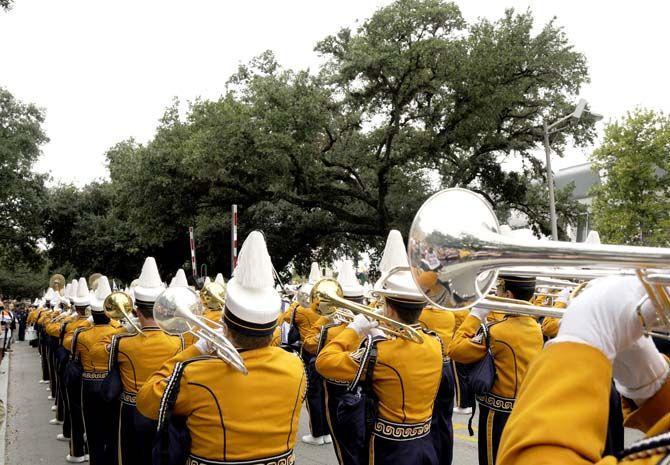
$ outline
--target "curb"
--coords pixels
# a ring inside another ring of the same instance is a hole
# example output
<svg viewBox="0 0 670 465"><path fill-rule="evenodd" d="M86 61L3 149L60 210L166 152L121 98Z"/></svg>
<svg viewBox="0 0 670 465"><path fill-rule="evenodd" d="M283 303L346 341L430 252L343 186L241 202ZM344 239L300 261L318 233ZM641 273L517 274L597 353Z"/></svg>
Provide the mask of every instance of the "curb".
<svg viewBox="0 0 670 465"><path fill-rule="evenodd" d="M6 458L5 454L6 446L6 437L8 414L8 386L10 365L11 353L7 353L0 364L0 399L4 405L4 411L2 415L0 427L0 465L4 465Z"/></svg>

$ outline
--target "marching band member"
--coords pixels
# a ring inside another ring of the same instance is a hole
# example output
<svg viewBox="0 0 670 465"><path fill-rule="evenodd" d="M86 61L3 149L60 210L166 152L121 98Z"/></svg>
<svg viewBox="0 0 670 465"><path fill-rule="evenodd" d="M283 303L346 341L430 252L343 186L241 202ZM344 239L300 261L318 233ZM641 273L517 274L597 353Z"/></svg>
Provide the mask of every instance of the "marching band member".
<svg viewBox="0 0 670 465"><path fill-rule="evenodd" d="M102 383L108 372L108 356L104 350L95 350L97 345L107 336L117 331L117 327L110 324L110 320L103 311L102 304L111 291L107 277L103 276L98 279L97 289L91 306L92 326L79 328L74 333L72 343L72 353L81 363L83 368L82 383L82 402L83 418L88 445L91 465L110 464L115 456L115 435L113 418L114 414L111 409L111 405L105 402L101 397ZM79 280L78 295L81 303L89 295L87 281L83 278Z"/></svg>
<svg viewBox="0 0 670 465"><path fill-rule="evenodd" d="M41 383L45 384L49 383L49 377L48 356L47 349L48 345L47 337L44 332L44 326L45 322L49 317L52 312L52 307L51 300L56 295L54 291L50 286L45 293L44 302L40 311L37 316L35 325L38 336L38 346L41 359L42 373L42 378ZM50 387L46 387L47 391L49 391Z"/></svg>
<svg viewBox="0 0 670 465"><path fill-rule="evenodd" d="M343 383L321 378L323 386L324 401L326 418L338 461L340 465L357 465L365 463L367 457L364 434L357 434L356 430L360 425L350 424L338 416L338 407L343 400L343 396L349 391L349 383ZM346 328L346 324L329 316L321 316L313 326L305 338L304 348L318 356L323 347L336 337ZM342 287L344 299L363 304L364 289L356 277L353 262L349 260L344 260L338 276L338 281ZM351 347L352 351L356 349L359 343L357 338Z"/></svg>
<svg viewBox="0 0 670 465"><path fill-rule="evenodd" d="M86 442L84 439L84 427L82 415L81 400L81 379L77 379L68 384L64 383L65 389L66 408L69 419L69 431L65 431L56 438L59 440L69 439L69 454L66 458L67 461L76 463L85 460L86 452ZM71 288L70 292L76 314L75 319L64 325L63 346L70 354L72 349L72 340L76 331L80 328L87 328L91 326L91 323L86 316L85 313L90 303L90 298L88 292L78 293L79 282L86 287L86 278L80 278L80 281L73 280L71 284Z"/></svg>
<svg viewBox="0 0 670 465"><path fill-rule="evenodd" d="M433 424L431 430L440 464L451 465L453 457L453 427L452 418L454 409L455 387L455 364L448 358L443 365L441 381L433 414ZM456 331L456 320L454 312L446 311L429 305L422 310L419 320L423 327L436 333L440 338L444 348L449 345ZM421 287L428 288L436 282L438 276L433 272L423 272L419 277L419 283Z"/></svg>
<svg viewBox="0 0 670 465"><path fill-rule="evenodd" d="M459 328L447 351L453 360L462 363L471 364L481 360L487 355L487 344L493 354L496 376L490 392L475 396L480 407L478 440L480 465L494 465L502 432L530 363L542 349L543 340L540 326L532 316L497 315L493 322L486 322L489 311L475 307ZM500 277L496 294L500 296L528 303L533 296L535 288L535 278L526 278L507 275Z"/></svg>
<svg viewBox="0 0 670 465"><path fill-rule="evenodd" d="M120 397L121 403L119 414L119 449L118 465L139 465L150 464L152 460L152 447L156 429L156 423L137 413L136 402L137 394L146 380L167 361L183 349L183 341L181 337L168 335L157 326L153 316L153 308L155 300L164 290L154 257L148 257L145 261L140 275L138 285L134 288L135 302L135 310L143 333L129 333L107 336L103 341L104 346L109 348L109 367L117 366L119 371L123 387ZM181 268L173 280L172 286L189 287L184 273Z"/></svg>
<svg viewBox="0 0 670 465"><path fill-rule="evenodd" d="M371 322L363 315L357 315L347 328L325 346L319 354L316 364L317 370L326 379L342 382L353 382L357 377L370 383L377 405L375 418L368 418L374 423L368 443L368 464L373 465L394 465L437 464L438 460L430 432L434 400L438 391L444 354L438 337L424 332L422 345L400 338L380 337L380 333L375 330L376 322ZM425 304L424 298L416 286L410 273L406 271L394 274L383 281L383 288L376 289L384 295L384 315L397 321L419 328L418 319ZM366 338L357 350L352 350L357 340L362 337ZM409 266L403 246L404 266ZM374 334L373 343L366 335Z"/></svg>
<svg viewBox="0 0 670 465"><path fill-rule="evenodd" d="M237 266L232 279L228 282L226 304L223 316L224 334L238 349L248 371L246 376L217 357L200 355L212 351L207 342L202 339L164 364L162 368L147 380L137 396L137 408L140 413L154 420L166 414L166 408L174 401L172 415L185 418L191 441L187 463L209 465L228 464L294 464L293 448L298 428L300 412L306 389L306 376L302 363L296 355L275 347L268 346L281 309L281 300L274 288L273 267L261 232L253 231L242 245Z"/></svg>
<svg viewBox="0 0 670 465"><path fill-rule="evenodd" d="M312 262L308 282L301 287L299 293L299 305L295 307L292 312L286 312L284 319L288 319L289 323L299 331L301 346L301 356L305 365L308 377L308 387L306 405L309 417L310 434L303 436L301 441L313 445L324 445L332 442L332 438L328 433L328 426L326 421L323 388L319 375L314 367L316 355L313 351L315 347L304 347L305 339L309 334L313 326L321 316L315 310L314 305L311 301L310 296L312 288L321 278L321 272L318 263Z"/></svg>
<svg viewBox="0 0 670 465"><path fill-rule="evenodd" d="M499 465L547 464L576 465L613 465L618 463L634 465L648 465L666 463L668 458L668 432L670 428L670 389L668 360L661 355L648 337L643 336L643 325L652 327L657 318L654 307L648 300L641 305L639 315L636 308L646 293L642 284L636 277L613 276L596 280L570 303L562 320L557 337L552 340L531 365L503 434L498 456ZM650 437L634 443L616 456L602 457L608 418L608 403L612 376L624 399L627 409L626 426L646 432ZM565 399L571 399L567 409Z"/></svg>

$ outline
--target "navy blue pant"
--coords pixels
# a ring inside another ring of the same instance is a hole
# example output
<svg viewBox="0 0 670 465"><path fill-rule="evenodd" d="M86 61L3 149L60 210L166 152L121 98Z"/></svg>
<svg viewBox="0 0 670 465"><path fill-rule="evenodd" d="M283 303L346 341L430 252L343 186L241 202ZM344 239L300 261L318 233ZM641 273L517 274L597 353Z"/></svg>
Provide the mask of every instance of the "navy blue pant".
<svg viewBox="0 0 670 465"><path fill-rule="evenodd" d="M345 411L340 404L346 401L345 396L356 396L357 394L348 391L347 386L341 386L323 380L324 403L326 407L327 421L338 461L340 465L363 465L367 463L368 452L366 446L367 442L365 424L365 410L364 405L358 405L357 411Z"/></svg>
<svg viewBox="0 0 670 465"><path fill-rule="evenodd" d="M472 408L475 404L475 397L474 393L469 386L466 365L452 361L452 371L454 374L454 380L456 392L456 403L459 408Z"/></svg>
<svg viewBox="0 0 670 465"><path fill-rule="evenodd" d="M370 440L369 453L369 465L438 465L439 463L434 447L433 441L430 435L415 439L403 441L392 440L373 435Z"/></svg>
<svg viewBox="0 0 670 465"><path fill-rule="evenodd" d="M88 379L84 378L82 381L82 406L84 423L90 458L90 465L109 465L113 463L115 456L117 431L114 430L115 420L112 411L112 405L104 402L100 395L102 379Z"/></svg>
<svg viewBox="0 0 670 465"><path fill-rule="evenodd" d="M78 380L73 380L66 386L65 397L66 410L68 414L69 420L66 425L70 428L66 432L65 428L66 424L64 422L64 436L70 438L70 455L76 457L80 457L86 454L86 443L84 439L84 427L81 403L81 398L82 382L80 377Z"/></svg>
<svg viewBox="0 0 670 465"><path fill-rule="evenodd" d="M446 362L443 367L442 378L434 406L430 434L433 440L436 452L440 465L451 465L453 457L453 424L452 419L453 413L455 389L454 374L451 362Z"/></svg>
<svg viewBox="0 0 670 465"><path fill-rule="evenodd" d="M118 439L119 441L119 450L121 454L119 465L146 465L152 463L152 449L157 427L157 422L149 419L141 415L137 410L135 406L121 402L120 406Z"/></svg>
<svg viewBox="0 0 670 465"><path fill-rule="evenodd" d="M322 379L315 367L315 356L303 351L301 355L305 364L308 381L308 387L306 397L306 404L309 415L310 430L313 437L319 437L328 434L328 428L325 416L325 411L323 387Z"/></svg>
<svg viewBox="0 0 670 465"><path fill-rule="evenodd" d="M511 412L505 412L493 410L484 405L479 404L478 448L479 456L479 465L495 465L498 450L503 430Z"/></svg>

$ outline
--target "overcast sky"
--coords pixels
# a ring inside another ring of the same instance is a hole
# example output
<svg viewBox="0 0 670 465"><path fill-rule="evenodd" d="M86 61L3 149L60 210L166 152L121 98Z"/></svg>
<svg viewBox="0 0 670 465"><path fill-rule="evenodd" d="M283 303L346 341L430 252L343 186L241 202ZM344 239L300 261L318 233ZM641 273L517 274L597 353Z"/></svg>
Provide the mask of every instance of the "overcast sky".
<svg viewBox="0 0 670 465"><path fill-rule="evenodd" d="M215 98L221 94L226 80L240 64L268 48L276 52L282 64L293 68L315 67L319 61L312 48L318 40L371 15L378 7L391 2L378 0L236 1L176 1L118 0L111 2L55 0L15 0L14 9L7 13L0 12L0 86L6 87L19 99L35 103L46 109L46 130L51 141L45 147L37 170L49 172L55 180L81 184L105 176L104 151L115 143L132 136L142 143L150 138L163 111L174 96L187 101L196 97ZM477 17L499 18L506 7L533 10L538 25L556 16L576 48L587 56L592 82L580 92L595 111L604 115L606 120L616 119L638 105L667 111L670 107L668 64L670 1L510 0L462 0L457 2L468 21ZM574 150L566 159L554 161L555 169L584 161L588 150Z"/></svg>

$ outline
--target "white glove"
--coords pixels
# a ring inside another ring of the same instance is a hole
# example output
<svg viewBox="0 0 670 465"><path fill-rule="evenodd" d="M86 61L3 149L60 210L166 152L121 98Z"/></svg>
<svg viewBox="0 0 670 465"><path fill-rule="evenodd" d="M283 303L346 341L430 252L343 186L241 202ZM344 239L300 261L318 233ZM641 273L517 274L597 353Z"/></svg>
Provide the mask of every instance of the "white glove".
<svg viewBox="0 0 670 465"><path fill-rule="evenodd" d="M470 315L477 317L480 321L480 322L485 323L488 315L489 315L490 311L489 309L485 309L477 307L475 307L470 311Z"/></svg>
<svg viewBox="0 0 670 465"><path fill-rule="evenodd" d="M563 342L575 342L587 344L602 351L609 360L614 360L618 353L628 348L642 336L643 328L635 310L641 299L646 293L639 279L633 276L615 276L596 279L577 297L571 301L563 316L557 337L550 341L547 345ZM647 303L648 308L643 313L653 312L653 308Z"/></svg>
<svg viewBox="0 0 670 465"><path fill-rule="evenodd" d="M555 302L560 302L566 304L568 304L570 297L571 294L573 289L568 287L566 287L559 292L555 299Z"/></svg>
<svg viewBox="0 0 670 465"><path fill-rule="evenodd" d="M657 393L667 379L670 369L666 360L659 352L650 337L643 336L631 346L618 354L613 364L613 374L617 390L624 396L633 400L636 404L640 405Z"/></svg>
<svg viewBox="0 0 670 465"><path fill-rule="evenodd" d="M352 321L347 327L354 330L360 336L366 336L370 331L372 329L379 325L376 320L374 321L368 320L366 316L362 314L357 314Z"/></svg>

